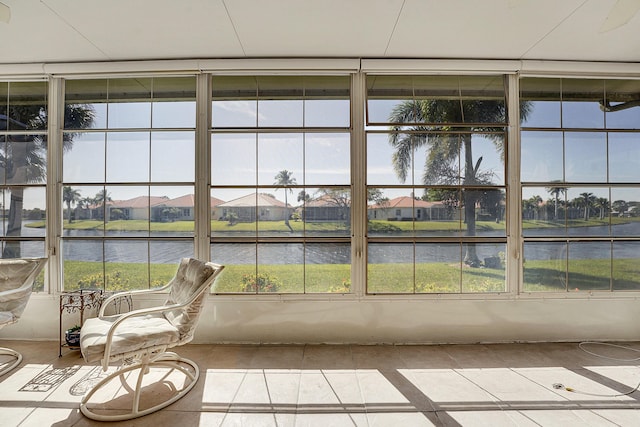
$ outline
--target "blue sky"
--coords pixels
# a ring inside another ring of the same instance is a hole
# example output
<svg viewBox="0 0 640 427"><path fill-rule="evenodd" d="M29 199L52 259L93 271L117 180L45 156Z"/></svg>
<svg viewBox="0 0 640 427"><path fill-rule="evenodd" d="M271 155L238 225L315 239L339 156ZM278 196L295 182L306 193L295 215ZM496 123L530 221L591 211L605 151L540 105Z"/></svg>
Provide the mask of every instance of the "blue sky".
<svg viewBox="0 0 640 427"><path fill-rule="evenodd" d="M568 187L576 183L588 185L570 189L566 197L571 200L581 193L590 192L599 197L610 198L611 202L622 199L629 201L640 201L640 188L622 188L615 185L640 182L640 133L626 131L640 129L640 108L636 107L625 110L604 113L597 102L562 102L532 102L533 109L522 126L529 127L547 128L539 131L523 131L521 135L521 177L524 184L528 182L541 182L564 181L564 185ZM523 200L538 194L545 200L550 197L544 187L523 187ZM620 129L622 132L606 132L604 128L610 129ZM562 126L568 129L564 132L552 129ZM607 184L613 186L610 196Z"/></svg>
<svg viewBox="0 0 640 427"><path fill-rule="evenodd" d="M213 126L218 128L268 126L296 126L346 128L342 131L295 133L246 133L240 134L218 133L212 136L212 182L221 185L273 185L275 174L284 169L291 171L298 184L318 187L331 184L348 186L350 181L349 110L348 100L226 101L212 103ZM153 132L96 132L84 133L75 138L73 148L64 154L64 184L114 183L126 181L164 183L194 181L195 102L132 102L104 104L93 104L96 114L94 128L123 129L154 126ZM548 182L556 180L596 184L640 182L640 137L635 133L607 133L603 131L559 132L552 129L544 132L524 131L522 135L522 182ZM565 102L560 113L560 102L536 102L524 126L559 127L561 117L565 126L615 127L640 128L640 108L604 114L595 103ZM369 133L367 137L367 185L380 185L421 185L426 148L416 149L413 175L401 183L393 171L391 160L393 152L385 133ZM493 182L504 185L504 166L493 142L477 134L473 141L474 159L483 156L481 170L493 172ZM139 196L143 187L110 187L112 199L125 199ZM151 190L172 198L194 192L191 186L168 186ZM397 101L378 102L369 119L383 120ZM615 189L614 193L640 201L640 189ZM25 208L44 207L42 194L27 197ZM543 187L525 188L523 199L539 193L545 200L548 194ZM386 190L388 198L410 194L410 189ZM225 198L247 195L247 188L236 191L225 191ZM608 189L589 188L600 197L608 196ZM97 188L84 186L82 192L91 192ZM276 197L283 199L282 192L275 192ZM154 128L172 128L168 131Z"/></svg>

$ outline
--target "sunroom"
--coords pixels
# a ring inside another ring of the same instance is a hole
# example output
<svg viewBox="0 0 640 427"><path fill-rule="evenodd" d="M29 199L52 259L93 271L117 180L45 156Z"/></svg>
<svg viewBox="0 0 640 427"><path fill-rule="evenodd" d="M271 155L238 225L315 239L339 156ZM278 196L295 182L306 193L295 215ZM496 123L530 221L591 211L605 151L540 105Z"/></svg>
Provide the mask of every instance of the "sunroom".
<svg viewBox="0 0 640 427"><path fill-rule="evenodd" d="M640 81L637 1L586 1L548 2L492 0L483 4L398 1L313 2L305 9L296 2L194 1L182 8L168 1L79 6L60 1L22 2L5 0L11 14L0 23L0 35L9 42L0 61L0 247L3 258L47 258L21 320L0 332L2 341L62 343L63 331L97 313L90 304L82 315L64 305L66 296L95 291L103 298L121 291L152 289L170 280L181 258L197 258L226 266L208 294L194 343L200 345L438 345L492 343L634 342L638 340L640 281ZM156 299L135 298L126 302L137 309L151 305ZM23 34L30 18L47 31Z"/></svg>

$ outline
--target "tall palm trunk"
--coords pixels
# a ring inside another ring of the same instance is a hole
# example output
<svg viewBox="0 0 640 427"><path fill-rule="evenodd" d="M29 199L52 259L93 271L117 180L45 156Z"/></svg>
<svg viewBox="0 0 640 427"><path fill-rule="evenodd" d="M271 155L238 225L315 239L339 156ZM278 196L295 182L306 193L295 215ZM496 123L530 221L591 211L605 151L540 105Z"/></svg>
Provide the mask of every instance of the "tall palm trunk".
<svg viewBox="0 0 640 427"><path fill-rule="evenodd" d="M293 231L292 227L290 226L289 219L289 210L288 205L287 190L288 190L285 186L284 190L285 194L285 215L284 224L288 227L290 231Z"/></svg>
<svg viewBox="0 0 640 427"><path fill-rule="evenodd" d="M21 233L22 223L23 199L23 189L18 187L12 187L10 190L11 192L9 213L7 220L7 226L6 237L20 237ZM21 253L20 242L6 241L4 249L2 254L2 258L21 258Z"/></svg>
<svg viewBox="0 0 640 427"><path fill-rule="evenodd" d="M26 183L28 178L27 173L27 143L22 141L7 141L7 150L13 163L8 170L7 181L15 183ZM7 237L21 237L24 190L22 187L10 187L9 190L11 192L10 203L6 234ZM16 242L6 241L2 256L4 258L21 258L21 253L20 242Z"/></svg>
<svg viewBox="0 0 640 427"><path fill-rule="evenodd" d="M71 224L72 222L72 221L71 202L69 201L66 202L67 207L68 223Z"/></svg>
<svg viewBox="0 0 640 427"><path fill-rule="evenodd" d="M466 236L476 236L476 228L475 207L477 196L474 190L470 190L466 188L463 191L464 215L464 219L467 227ZM476 173L481 159L478 160L478 164L474 168L473 160L471 138L471 134L461 135L465 150L464 169L465 176L464 181L465 187L476 184ZM471 266L479 266L480 262L477 253L475 243L467 243L464 259L464 263Z"/></svg>

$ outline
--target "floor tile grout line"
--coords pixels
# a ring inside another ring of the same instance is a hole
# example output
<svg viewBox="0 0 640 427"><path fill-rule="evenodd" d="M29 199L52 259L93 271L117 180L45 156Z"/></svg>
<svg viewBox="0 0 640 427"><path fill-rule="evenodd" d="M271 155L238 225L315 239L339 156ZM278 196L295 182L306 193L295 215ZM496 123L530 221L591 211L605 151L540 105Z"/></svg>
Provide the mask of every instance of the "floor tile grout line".
<svg viewBox="0 0 640 427"><path fill-rule="evenodd" d="M480 389L493 399L492 402L496 405L498 409L503 410L503 405L501 405L502 400L479 384L474 381L470 378L464 375L463 371L469 368L454 368L453 371L455 372L467 381Z"/></svg>
<svg viewBox="0 0 640 427"><path fill-rule="evenodd" d="M327 383L329 387L332 391L338 401L341 405L346 405L340 398L335 389L329 380L326 375L326 371L322 369L320 371L324 379ZM352 414L349 412L347 412L349 418L353 424L357 427L357 423L353 420ZM362 389L358 381L358 388L361 395L361 397L364 403L364 399L362 395ZM367 419L367 426L369 425L368 420L365 413L365 419ZM354 371L354 376L357 381L357 375L355 375L355 369ZM365 412L366 410L366 404L365 406Z"/></svg>

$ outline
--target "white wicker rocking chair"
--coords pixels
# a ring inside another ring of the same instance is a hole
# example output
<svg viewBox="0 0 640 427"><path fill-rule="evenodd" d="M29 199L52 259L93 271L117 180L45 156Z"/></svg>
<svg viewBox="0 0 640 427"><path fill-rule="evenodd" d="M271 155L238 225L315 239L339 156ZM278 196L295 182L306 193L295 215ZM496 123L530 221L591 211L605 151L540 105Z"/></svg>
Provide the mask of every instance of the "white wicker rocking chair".
<svg viewBox="0 0 640 427"><path fill-rule="evenodd" d="M82 327L80 343L82 354L87 362L101 361L103 370L107 371L110 362L123 361L122 366L101 380L87 392L81 401L80 408L82 413L89 418L101 421L115 421L126 420L150 414L173 403L188 393L194 386L199 376L199 369L196 363L166 350L183 345L191 341L208 290L224 267L213 263L206 263L195 259L185 258L181 261L175 276L167 285L157 289L117 293L104 301L97 318L87 319ZM113 299L128 295L145 295L168 291L168 298L162 306L140 309L114 316L104 316L104 310ZM153 391L153 385L164 385L168 376L177 372L184 376L184 385L180 390L172 384L170 397L163 396L161 403L156 403L158 393ZM103 390L115 378L119 378L122 385L128 392L126 396L110 394ZM143 378L155 368L165 368L162 372L169 371L157 381L143 386ZM140 370L133 386L127 383L128 371ZM122 413L121 400L128 401L126 412ZM103 396L101 401L91 399L97 394Z"/></svg>
<svg viewBox="0 0 640 427"><path fill-rule="evenodd" d="M25 259L0 259L0 328L18 321L22 314L27 304L32 291L32 287L35 280L45 265L46 258L27 258ZM5 356L9 356L9 362L2 364L0 370L0 376L4 375L19 365L22 360L22 355L18 352L12 349L6 348L0 348L0 355Z"/></svg>

